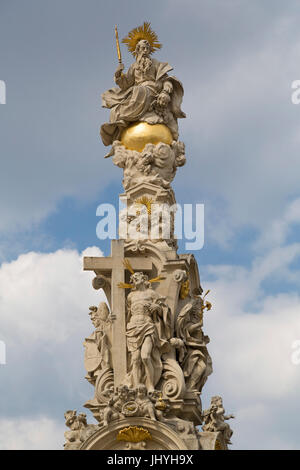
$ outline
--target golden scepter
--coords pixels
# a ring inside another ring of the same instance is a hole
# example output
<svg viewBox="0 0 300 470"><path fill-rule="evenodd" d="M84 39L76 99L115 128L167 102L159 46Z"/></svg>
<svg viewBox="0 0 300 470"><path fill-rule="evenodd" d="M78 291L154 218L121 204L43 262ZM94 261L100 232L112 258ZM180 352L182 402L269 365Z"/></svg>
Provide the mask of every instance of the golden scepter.
<svg viewBox="0 0 300 470"><path fill-rule="evenodd" d="M116 40L117 52L118 56L119 64L122 64L122 60L120 47L118 34L117 25L115 25L115 34Z"/></svg>

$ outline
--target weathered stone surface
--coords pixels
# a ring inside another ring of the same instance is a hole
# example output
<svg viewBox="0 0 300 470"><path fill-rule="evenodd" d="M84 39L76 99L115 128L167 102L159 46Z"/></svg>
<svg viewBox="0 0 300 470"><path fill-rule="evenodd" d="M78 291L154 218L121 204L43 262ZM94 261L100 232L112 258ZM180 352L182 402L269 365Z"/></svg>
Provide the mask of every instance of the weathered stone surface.
<svg viewBox="0 0 300 470"><path fill-rule="evenodd" d="M114 141L111 152L108 156L113 155L113 163L124 171L123 180L124 189L127 190L141 183L150 183L166 189L170 188L170 184L174 178L178 167L183 166L186 162L184 143L174 140L171 145L166 144L161 142L155 145L151 143L146 144L145 148L140 152L133 150L129 150L119 141Z"/></svg>

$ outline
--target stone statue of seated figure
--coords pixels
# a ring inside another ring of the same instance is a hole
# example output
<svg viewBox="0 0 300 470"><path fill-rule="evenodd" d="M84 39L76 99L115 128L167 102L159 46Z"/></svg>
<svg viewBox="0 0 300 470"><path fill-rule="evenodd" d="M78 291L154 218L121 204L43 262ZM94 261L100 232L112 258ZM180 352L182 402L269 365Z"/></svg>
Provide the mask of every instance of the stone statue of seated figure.
<svg viewBox="0 0 300 470"><path fill-rule="evenodd" d="M169 64L151 58L151 53L162 46L155 40L156 36L148 23L144 23L143 27L136 28L129 33L128 37L123 40L136 59L125 74L123 64L119 65L114 76L117 87L110 89L102 94L102 106L111 110L109 122L102 125L100 132L104 145L111 145L115 140L119 140L122 131L132 123L141 121L152 125L164 123L170 130L174 140L178 140L178 126L177 119L186 117L181 108L183 93L182 83L176 78L168 75L172 68Z"/></svg>

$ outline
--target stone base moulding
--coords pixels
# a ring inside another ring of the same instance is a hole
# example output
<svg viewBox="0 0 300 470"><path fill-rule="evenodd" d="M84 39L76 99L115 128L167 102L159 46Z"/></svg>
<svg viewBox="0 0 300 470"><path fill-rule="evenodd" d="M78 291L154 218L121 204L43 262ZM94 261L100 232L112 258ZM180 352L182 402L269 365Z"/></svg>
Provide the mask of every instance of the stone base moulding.
<svg viewBox="0 0 300 470"><path fill-rule="evenodd" d="M136 427L145 429L150 434L151 438L140 442L145 442L145 447L139 446L138 448L140 451L143 447L146 450L189 450L189 448L182 438L180 438L177 433L163 423L153 421L146 418L138 418L136 419L126 419L117 421L112 423L108 426L100 429L90 436L83 444L80 448L80 450L125 450L129 448L130 441L124 441L118 440L118 434L125 428L136 426Z"/></svg>

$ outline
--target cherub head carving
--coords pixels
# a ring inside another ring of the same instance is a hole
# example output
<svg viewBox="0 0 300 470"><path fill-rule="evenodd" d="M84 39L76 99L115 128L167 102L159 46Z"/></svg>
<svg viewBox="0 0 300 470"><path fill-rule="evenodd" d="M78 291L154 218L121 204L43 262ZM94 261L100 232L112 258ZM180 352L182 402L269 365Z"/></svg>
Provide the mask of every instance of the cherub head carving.
<svg viewBox="0 0 300 470"><path fill-rule="evenodd" d="M98 307L94 306L89 307L90 312L89 313L92 322L95 328L97 328L107 321L109 314L109 310L107 305L105 302L101 302Z"/></svg>

